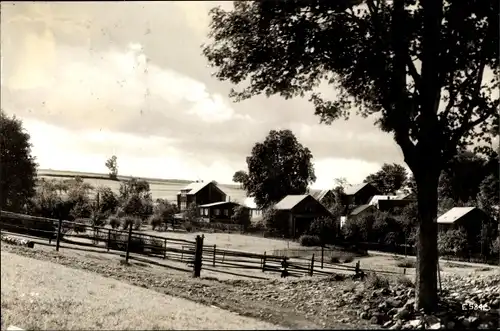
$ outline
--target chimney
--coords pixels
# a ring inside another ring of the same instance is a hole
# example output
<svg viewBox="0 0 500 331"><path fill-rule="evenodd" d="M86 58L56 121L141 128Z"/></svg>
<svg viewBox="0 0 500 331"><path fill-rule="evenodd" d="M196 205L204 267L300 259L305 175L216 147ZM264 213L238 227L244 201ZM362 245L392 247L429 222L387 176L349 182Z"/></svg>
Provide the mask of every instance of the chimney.
<svg viewBox="0 0 500 331"><path fill-rule="evenodd" d="M231 197L229 195L228 198L229 200L227 201L231 202Z"/></svg>

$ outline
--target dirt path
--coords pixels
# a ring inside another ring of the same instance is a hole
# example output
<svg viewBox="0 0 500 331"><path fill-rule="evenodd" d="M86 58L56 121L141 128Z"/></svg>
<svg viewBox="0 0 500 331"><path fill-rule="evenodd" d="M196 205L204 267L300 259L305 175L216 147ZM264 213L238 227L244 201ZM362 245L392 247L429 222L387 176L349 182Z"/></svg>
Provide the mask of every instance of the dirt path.
<svg viewBox="0 0 500 331"><path fill-rule="evenodd" d="M1 251L1 288L2 330L11 324L26 329L168 329L276 329L281 327L223 310L216 307L210 307L182 299L123 283L119 281L45 261L41 261Z"/></svg>

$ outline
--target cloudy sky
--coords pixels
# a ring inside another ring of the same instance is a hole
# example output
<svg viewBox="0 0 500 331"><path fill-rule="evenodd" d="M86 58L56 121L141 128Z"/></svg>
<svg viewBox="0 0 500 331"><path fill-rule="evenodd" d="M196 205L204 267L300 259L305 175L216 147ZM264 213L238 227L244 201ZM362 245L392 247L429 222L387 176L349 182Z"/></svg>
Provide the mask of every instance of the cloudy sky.
<svg viewBox="0 0 500 331"><path fill-rule="evenodd" d="M234 171L246 168L245 160L255 142L262 141L271 129L289 128L296 134L300 142L312 150L317 178L316 188L332 187L334 178L345 177L352 183L361 182L365 176L378 170L383 162L403 162L400 150L390 135L380 132L373 124L373 119L352 118L348 121L339 121L330 126L320 125L311 105L304 99L284 100L278 97L260 97L234 104L227 96L232 85L215 80L199 46L207 40L209 19L208 12L214 6L232 7L231 2L117 2L15 3L1 2L1 34L2 74L1 103L4 110L21 118L32 138L33 152L41 169L106 172L104 161L113 154L118 156L119 174L148 177L216 180L220 182L230 182Z"/></svg>

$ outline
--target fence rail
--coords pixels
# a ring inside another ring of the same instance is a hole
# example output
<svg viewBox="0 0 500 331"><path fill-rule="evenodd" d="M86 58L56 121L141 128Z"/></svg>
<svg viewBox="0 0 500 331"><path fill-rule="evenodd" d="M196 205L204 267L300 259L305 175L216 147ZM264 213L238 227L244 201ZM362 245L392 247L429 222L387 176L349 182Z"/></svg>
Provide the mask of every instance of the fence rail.
<svg viewBox="0 0 500 331"><path fill-rule="evenodd" d="M49 245L54 239L56 243L56 250L59 250L61 242L73 245L100 248L102 252L111 250L125 252L125 260L133 259L156 264L160 263L138 257L138 256L184 263L193 268L193 275L198 277L203 265L207 266L207 270L225 272L221 269L237 269L281 273L282 277L290 276L294 277L318 275L328 276L340 272L357 274L361 272L358 263L356 267L332 263L324 259L325 253L313 253L312 258L290 257L279 254L263 254L225 249L221 249L216 246L203 245L203 236L198 236L195 241L151 235L133 231L131 226L128 230L120 230L103 227L98 227L83 223L24 215L4 211L0 211L0 230L23 235L29 235L36 238L49 240ZM189 269L173 267L180 270L189 271ZM68 245L63 248L73 248Z"/></svg>

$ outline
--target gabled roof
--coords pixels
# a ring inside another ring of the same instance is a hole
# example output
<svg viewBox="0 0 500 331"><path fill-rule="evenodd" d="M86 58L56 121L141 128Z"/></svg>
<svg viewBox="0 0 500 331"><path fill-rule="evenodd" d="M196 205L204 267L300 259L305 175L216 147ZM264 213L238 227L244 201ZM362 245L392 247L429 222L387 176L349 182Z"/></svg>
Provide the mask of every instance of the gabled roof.
<svg viewBox="0 0 500 331"><path fill-rule="evenodd" d="M215 183L211 182L194 182L189 184L180 191L190 190L185 194L192 195L194 195L208 185L212 183L218 190L225 194ZM180 194L181 192L177 193Z"/></svg>
<svg viewBox="0 0 500 331"><path fill-rule="evenodd" d="M369 202L370 205L377 205L379 200L400 200L402 199L397 196L393 195L374 195Z"/></svg>
<svg viewBox="0 0 500 331"><path fill-rule="evenodd" d="M274 208L277 210L290 210L292 209L303 200L307 197L311 195L289 195L284 198L276 204Z"/></svg>
<svg viewBox="0 0 500 331"><path fill-rule="evenodd" d="M437 223L444 224L451 224L453 223L464 216L468 213L475 209L478 209L475 207L454 207L444 214L440 216L437 220Z"/></svg>
<svg viewBox="0 0 500 331"><path fill-rule="evenodd" d="M310 195L316 199L316 200L320 201L325 197L328 192L331 192L331 190L327 189L325 190L317 190L311 191Z"/></svg>
<svg viewBox="0 0 500 331"><path fill-rule="evenodd" d="M348 187L347 186L344 190L344 194L347 195L354 195L357 193L366 186L368 185L372 185L369 183L363 183L361 184L355 185Z"/></svg>
<svg viewBox="0 0 500 331"><path fill-rule="evenodd" d="M240 205L239 204L235 202L225 201L220 201L222 202L217 202L201 205L197 206L199 207L206 208L216 206L228 204L236 205Z"/></svg>
<svg viewBox="0 0 500 331"><path fill-rule="evenodd" d="M351 211L350 215L354 215L353 216L357 215L366 210L370 208L373 208L373 206L369 204L364 204L366 205L361 205L357 207L353 210Z"/></svg>

